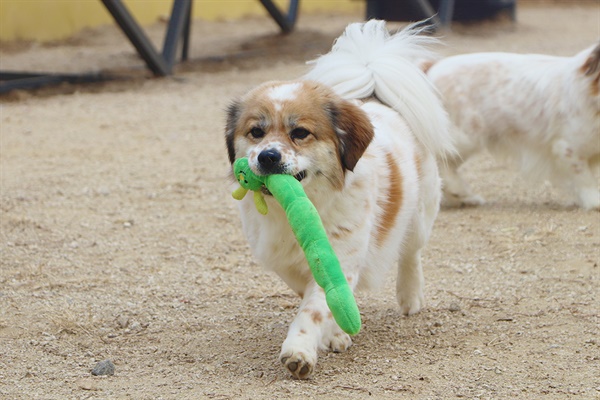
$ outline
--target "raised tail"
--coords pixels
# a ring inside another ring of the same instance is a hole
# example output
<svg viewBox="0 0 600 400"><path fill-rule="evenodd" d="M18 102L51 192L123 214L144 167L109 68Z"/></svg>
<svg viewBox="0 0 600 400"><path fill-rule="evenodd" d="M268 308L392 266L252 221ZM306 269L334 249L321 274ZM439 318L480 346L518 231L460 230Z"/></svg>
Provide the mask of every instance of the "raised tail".
<svg viewBox="0 0 600 400"><path fill-rule="evenodd" d="M339 96L348 99L363 99L373 96L399 113L406 121L418 140L431 152L442 159L454 150L448 130L449 120L437 92L424 73L416 64L418 60L434 59L435 55L428 47L439 42L437 39L424 35L422 24L414 24L392 35L388 32L384 20L371 20L365 23L355 23L348 26L343 34L335 42L330 52L310 62L314 66L304 79L314 80L330 86Z"/></svg>

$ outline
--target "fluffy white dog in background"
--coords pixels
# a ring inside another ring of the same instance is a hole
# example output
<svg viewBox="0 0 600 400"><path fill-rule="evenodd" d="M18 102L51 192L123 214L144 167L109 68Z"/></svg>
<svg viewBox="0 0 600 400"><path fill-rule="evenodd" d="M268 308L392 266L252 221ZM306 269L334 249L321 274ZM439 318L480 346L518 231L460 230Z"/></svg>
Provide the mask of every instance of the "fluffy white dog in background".
<svg viewBox="0 0 600 400"><path fill-rule="evenodd" d="M319 213L351 289L378 287L388 279L388 269L397 264L397 299L403 314L411 314L420 310L424 303L421 251L428 240L442 197L436 159L453 150L448 133L449 121L435 90L425 75L411 60L431 57L425 46L435 41L411 27L390 36L383 21L370 21L363 24L351 24L335 43L331 52L317 59L308 75L299 80L286 82L268 82L252 90L229 107L225 137L230 161L248 156L251 169L258 174L284 173L293 175L299 180ZM267 215L258 214L250 195L240 202L243 229L256 258L267 268L275 272L303 299L281 348L280 360L293 376L303 379L311 375L315 367L319 350L345 351L351 344L351 338L338 327L328 308L323 290L315 283L302 251L293 235L282 209L265 190L269 211Z"/></svg>
<svg viewBox="0 0 600 400"><path fill-rule="evenodd" d="M453 125L451 132L459 153L440 166L440 172L444 182L444 204L449 205L475 205L483 203L483 199L472 192L457 171L458 167L474 153L487 149L491 154L515 161L524 174L535 179L547 179L564 188L575 197L578 205L585 209L600 209L600 195L594 171L600 161L600 44L586 49L572 57L558 57L545 55L500 53L476 53L449 57L435 63L428 69L427 74L441 93Z"/></svg>

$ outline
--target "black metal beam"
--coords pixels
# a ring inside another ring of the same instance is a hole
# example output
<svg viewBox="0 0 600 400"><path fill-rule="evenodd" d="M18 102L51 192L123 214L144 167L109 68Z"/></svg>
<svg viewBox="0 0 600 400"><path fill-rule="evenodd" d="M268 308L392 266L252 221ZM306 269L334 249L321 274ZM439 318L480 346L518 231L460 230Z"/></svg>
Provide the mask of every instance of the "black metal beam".
<svg viewBox="0 0 600 400"><path fill-rule="evenodd" d="M260 1L271 16L276 22L284 33L288 33L292 31L294 27L297 17L297 13L299 0L290 0L288 11L285 16L274 3L270 0L260 0Z"/></svg>
<svg viewBox="0 0 600 400"><path fill-rule="evenodd" d="M34 89L46 86L59 84L65 82L73 84L100 82L115 78L111 76L99 73L76 74L31 73L11 71L0 71L0 94L4 94L16 89Z"/></svg>
<svg viewBox="0 0 600 400"><path fill-rule="evenodd" d="M112 16L151 70L156 75L165 76L170 74L172 68L156 50L125 6L120 0L101 0Z"/></svg>

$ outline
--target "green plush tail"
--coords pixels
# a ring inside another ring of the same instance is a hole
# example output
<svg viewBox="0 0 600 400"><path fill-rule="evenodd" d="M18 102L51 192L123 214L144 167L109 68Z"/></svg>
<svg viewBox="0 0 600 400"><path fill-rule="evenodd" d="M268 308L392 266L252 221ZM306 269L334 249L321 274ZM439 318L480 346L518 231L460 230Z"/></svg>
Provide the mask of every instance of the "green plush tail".
<svg viewBox="0 0 600 400"><path fill-rule="evenodd" d="M304 252L314 278L318 285L324 289L327 303L337 323L344 332L354 335L360 331L361 325L360 314L352 292L343 273L338 259L329 241L317 210L306 195L301 184L294 177L287 175L269 175L266 180L266 186L283 208L293 231L300 245Z"/></svg>

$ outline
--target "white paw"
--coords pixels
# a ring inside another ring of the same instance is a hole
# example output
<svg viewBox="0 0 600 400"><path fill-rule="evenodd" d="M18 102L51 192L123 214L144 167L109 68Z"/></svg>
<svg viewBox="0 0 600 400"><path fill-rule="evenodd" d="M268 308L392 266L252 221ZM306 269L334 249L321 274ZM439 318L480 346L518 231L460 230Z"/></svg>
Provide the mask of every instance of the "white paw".
<svg viewBox="0 0 600 400"><path fill-rule="evenodd" d="M593 210L600 211L600 193L595 189L582 189L579 193L579 199L578 203L583 209L588 210Z"/></svg>
<svg viewBox="0 0 600 400"><path fill-rule="evenodd" d="M404 291L404 293L399 293L397 297L401 312L405 315L412 315L420 311L424 306L425 302L423 293L419 290L418 292L414 292Z"/></svg>
<svg viewBox="0 0 600 400"><path fill-rule="evenodd" d="M317 361L317 353L313 351L303 351L285 350L285 342L281 353L279 359L286 369L297 379L308 379L313 372Z"/></svg>
<svg viewBox="0 0 600 400"><path fill-rule="evenodd" d="M324 339L324 346L326 349L330 349L334 352L339 353L344 351L348 349L352 344L352 340L350 336L346 333L338 329L338 331L329 338Z"/></svg>

